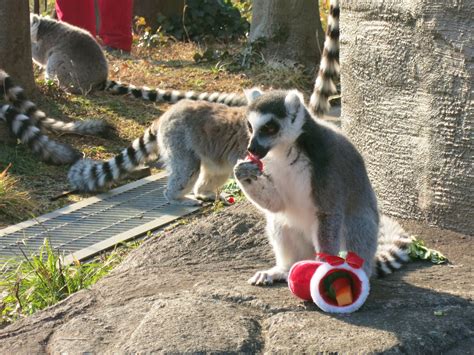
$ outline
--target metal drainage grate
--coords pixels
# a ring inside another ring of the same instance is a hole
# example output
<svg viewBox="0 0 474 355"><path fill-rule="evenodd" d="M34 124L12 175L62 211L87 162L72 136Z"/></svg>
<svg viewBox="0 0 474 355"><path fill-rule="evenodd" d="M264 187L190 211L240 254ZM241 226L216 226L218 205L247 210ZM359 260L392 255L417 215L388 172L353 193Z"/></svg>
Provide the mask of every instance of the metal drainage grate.
<svg viewBox="0 0 474 355"><path fill-rule="evenodd" d="M82 260L124 241L132 239L149 231L172 221L199 208L194 207L169 204L163 195L167 180L164 172L120 187L103 194L90 198L34 219L0 230L0 261L20 256L19 245L29 255L38 252L45 238L49 238L51 245L62 253L66 255L66 262L71 262L74 258Z"/></svg>

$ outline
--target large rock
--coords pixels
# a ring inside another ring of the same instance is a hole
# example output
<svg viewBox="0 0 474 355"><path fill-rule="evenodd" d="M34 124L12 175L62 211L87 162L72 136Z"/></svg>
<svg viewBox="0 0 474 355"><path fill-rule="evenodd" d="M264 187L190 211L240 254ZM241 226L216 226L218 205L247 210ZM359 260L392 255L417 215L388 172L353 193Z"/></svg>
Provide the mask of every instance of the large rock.
<svg viewBox="0 0 474 355"><path fill-rule="evenodd" d="M363 308L354 314L341 316L322 313L313 305L294 298L284 284L263 288L247 285L246 280L254 271L272 265L272 254L264 235L264 223L253 207L244 204L193 222L148 241L128 257L124 263L90 289L75 294L57 305L15 323L0 331L0 353L9 354L52 353L73 353L198 352L229 353L320 352L361 353L376 352L399 353L443 353L450 349L456 353L467 353L471 350L474 313L471 301L473 293L472 280L473 241L459 234L411 224L410 231L424 234L429 244L444 251L453 262L451 266L434 266L424 263L413 263L395 275L372 282L372 292ZM435 316L434 311L440 311L442 316Z"/></svg>
<svg viewBox="0 0 474 355"><path fill-rule="evenodd" d="M474 107L473 102L474 38L472 31L474 24L474 2L470 0L451 1L441 0L406 0L394 1L372 0L348 0L342 2L341 19L341 70L343 127L361 151L366 161L370 176L384 211L403 218L415 218L469 234L474 234L474 174L473 145Z"/></svg>

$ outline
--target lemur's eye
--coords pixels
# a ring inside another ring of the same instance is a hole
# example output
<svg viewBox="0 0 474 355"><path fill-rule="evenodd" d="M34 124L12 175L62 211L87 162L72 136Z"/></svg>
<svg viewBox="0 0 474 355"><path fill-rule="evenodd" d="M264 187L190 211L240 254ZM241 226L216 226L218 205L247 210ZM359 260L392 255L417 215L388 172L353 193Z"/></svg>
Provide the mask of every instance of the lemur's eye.
<svg viewBox="0 0 474 355"><path fill-rule="evenodd" d="M280 128L278 124L273 121L270 121L260 128L260 133L263 135L273 135L277 133L278 132Z"/></svg>
<svg viewBox="0 0 474 355"><path fill-rule="evenodd" d="M247 124L249 132L252 133L253 131L252 127L250 123L250 122L247 121Z"/></svg>

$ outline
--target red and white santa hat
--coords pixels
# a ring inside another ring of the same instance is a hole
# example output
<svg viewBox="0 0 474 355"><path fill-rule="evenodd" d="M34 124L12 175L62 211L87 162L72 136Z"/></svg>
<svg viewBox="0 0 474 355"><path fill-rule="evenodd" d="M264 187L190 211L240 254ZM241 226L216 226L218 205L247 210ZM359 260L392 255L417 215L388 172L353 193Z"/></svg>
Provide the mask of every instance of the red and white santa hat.
<svg viewBox="0 0 474 355"><path fill-rule="evenodd" d="M316 255L323 261L306 260L294 264L290 270L288 280L289 287L292 293L298 297L305 300L312 300L321 309L326 312L333 313L350 313L359 309L364 303L367 298L370 291L370 284L367 275L361 268L364 262L364 260L354 253L349 251L345 259L338 256L334 256L320 253ZM343 306L339 306L332 293L331 286L335 280L342 278L349 280L348 284L350 288L352 299L351 303Z"/></svg>

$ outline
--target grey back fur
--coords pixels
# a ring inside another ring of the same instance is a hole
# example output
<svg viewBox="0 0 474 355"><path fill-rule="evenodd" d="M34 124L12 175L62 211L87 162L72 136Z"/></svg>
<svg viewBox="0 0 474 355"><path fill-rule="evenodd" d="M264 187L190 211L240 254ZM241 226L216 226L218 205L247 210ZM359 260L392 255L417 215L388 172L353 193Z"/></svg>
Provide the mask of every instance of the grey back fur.
<svg viewBox="0 0 474 355"><path fill-rule="evenodd" d="M107 61L103 52L99 45L91 35L87 31L71 25L48 18L42 17L35 15L31 15L31 28L32 50L33 59L39 64L45 68L47 78L53 79L57 79L61 87L70 92L77 94L85 94L92 90L104 87L108 76L108 66Z"/></svg>

